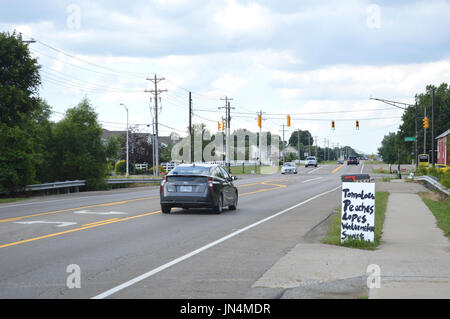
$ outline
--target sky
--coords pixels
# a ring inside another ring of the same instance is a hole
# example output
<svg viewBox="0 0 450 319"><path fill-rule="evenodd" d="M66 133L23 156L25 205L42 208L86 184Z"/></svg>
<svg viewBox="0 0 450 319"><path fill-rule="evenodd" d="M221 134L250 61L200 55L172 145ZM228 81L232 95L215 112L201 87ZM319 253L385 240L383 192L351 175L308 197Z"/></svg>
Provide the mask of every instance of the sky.
<svg viewBox="0 0 450 319"><path fill-rule="evenodd" d="M158 88L167 91L160 94L159 135L168 135L173 131L185 136L188 125L188 94L192 91L193 123L205 123L213 134L217 131L217 123L225 114L223 97L232 98L232 130L242 128L258 132L256 112L263 111L263 131L281 134L287 115L291 115L291 127L285 129L286 140L296 129L310 130L319 145L339 146L348 145L365 154L376 153L384 136L398 129L403 111L370 98L381 98L413 104L415 95L424 92L427 84L437 85L450 80L450 1L387 1L214 0L90 1L1 0L0 32L21 32L25 40L32 38L37 41L29 45L30 50L42 66L40 96L50 104L53 111L52 120L60 120L67 109L75 106L85 97L89 98L104 128L111 130L126 130L127 113L121 102L128 108L130 125L138 124L141 132L150 132L154 111L154 99L146 90L154 89L154 84L147 78L159 77ZM361 125L358 131L355 126L357 119ZM335 130L331 130L331 121L335 121Z"/></svg>

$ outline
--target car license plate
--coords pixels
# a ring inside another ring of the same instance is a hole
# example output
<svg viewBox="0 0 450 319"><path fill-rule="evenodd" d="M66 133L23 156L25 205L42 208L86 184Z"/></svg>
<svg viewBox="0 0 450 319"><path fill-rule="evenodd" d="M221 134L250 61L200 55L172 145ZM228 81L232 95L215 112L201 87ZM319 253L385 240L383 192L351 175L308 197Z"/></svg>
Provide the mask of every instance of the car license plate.
<svg viewBox="0 0 450 319"><path fill-rule="evenodd" d="M192 192L192 186L180 186L180 187L179 191L182 192Z"/></svg>

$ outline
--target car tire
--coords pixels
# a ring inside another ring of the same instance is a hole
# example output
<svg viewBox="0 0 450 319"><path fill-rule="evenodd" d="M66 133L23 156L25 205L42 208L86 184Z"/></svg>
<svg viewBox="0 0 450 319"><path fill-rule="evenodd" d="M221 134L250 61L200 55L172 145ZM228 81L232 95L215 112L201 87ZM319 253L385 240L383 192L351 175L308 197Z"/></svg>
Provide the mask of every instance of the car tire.
<svg viewBox="0 0 450 319"><path fill-rule="evenodd" d="M171 210L171 207L169 206L161 205L161 210L163 214L170 214Z"/></svg>
<svg viewBox="0 0 450 319"><path fill-rule="evenodd" d="M236 193L233 205L229 206L229 210L235 210L237 209L238 201L238 194Z"/></svg>
<svg viewBox="0 0 450 319"><path fill-rule="evenodd" d="M216 214L221 214L223 210L223 197L221 193L218 198L218 202L217 205L213 207L213 212Z"/></svg>

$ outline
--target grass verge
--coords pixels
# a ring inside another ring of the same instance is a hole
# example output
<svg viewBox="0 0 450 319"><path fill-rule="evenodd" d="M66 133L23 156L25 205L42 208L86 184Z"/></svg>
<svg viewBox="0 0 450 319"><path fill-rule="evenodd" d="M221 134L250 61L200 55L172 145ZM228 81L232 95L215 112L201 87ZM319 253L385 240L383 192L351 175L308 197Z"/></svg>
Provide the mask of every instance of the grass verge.
<svg viewBox="0 0 450 319"><path fill-rule="evenodd" d="M445 236L450 240L450 202L448 198L443 198L439 196L431 194L429 193L421 192L419 194L424 202L431 211L435 217L437 222L438 227L444 231Z"/></svg>
<svg viewBox="0 0 450 319"><path fill-rule="evenodd" d="M10 203L22 201L26 199L27 198L0 198L0 204Z"/></svg>
<svg viewBox="0 0 450 319"><path fill-rule="evenodd" d="M253 172L253 174L260 174L260 168L261 167L252 165L250 166L244 166L244 172L242 166L231 166L231 174L233 175L248 174L252 174L252 170Z"/></svg>
<svg viewBox="0 0 450 319"><path fill-rule="evenodd" d="M361 240L348 240L343 243L342 244L340 239L341 231L341 208L336 209L336 214L332 218L327 236L323 238L322 243L347 247L354 248L370 250L375 250L378 246L380 244L382 233L385 217L385 215L389 193L387 192L376 192L375 207L375 234L373 243Z"/></svg>

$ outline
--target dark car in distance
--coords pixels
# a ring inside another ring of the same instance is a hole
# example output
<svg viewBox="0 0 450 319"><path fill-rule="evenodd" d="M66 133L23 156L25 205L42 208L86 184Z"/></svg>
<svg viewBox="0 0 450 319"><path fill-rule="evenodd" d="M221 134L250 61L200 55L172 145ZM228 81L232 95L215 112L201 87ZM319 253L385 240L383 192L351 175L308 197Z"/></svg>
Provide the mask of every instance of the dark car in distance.
<svg viewBox="0 0 450 319"><path fill-rule="evenodd" d="M233 183L237 178L229 174L222 166L214 164L201 164L183 164L178 166L169 173L163 180L160 187L160 199L161 209L164 214L170 213L171 209L175 207L180 208L212 208L213 212L219 214L222 212L224 207L228 207L231 210L236 210L238 202L238 191Z"/></svg>
<svg viewBox="0 0 450 319"><path fill-rule="evenodd" d="M359 165L359 160L358 158L354 156L350 156L347 161L347 165Z"/></svg>

